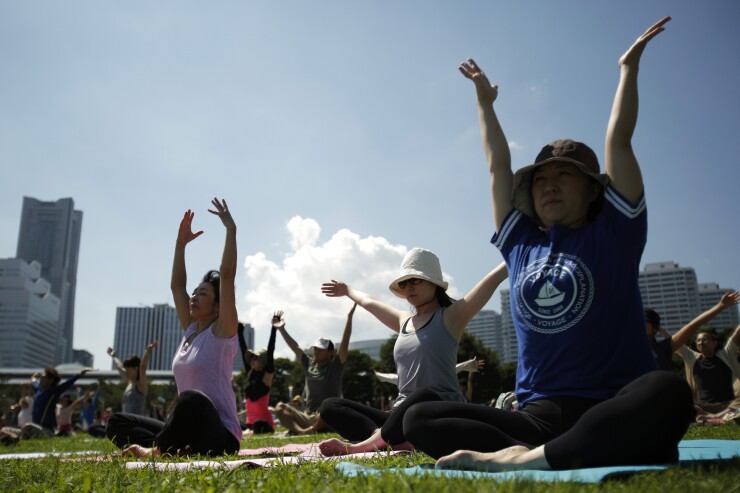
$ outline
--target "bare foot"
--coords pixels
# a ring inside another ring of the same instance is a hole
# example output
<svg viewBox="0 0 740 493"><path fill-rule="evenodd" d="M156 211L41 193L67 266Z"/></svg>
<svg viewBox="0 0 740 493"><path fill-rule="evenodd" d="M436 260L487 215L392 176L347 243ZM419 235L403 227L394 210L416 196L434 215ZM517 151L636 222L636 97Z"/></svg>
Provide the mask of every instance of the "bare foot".
<svg viewBox="0 0 740 493"><path fill-rule="evenodd" d="M440 469L457 469L487 471L491 472L524 469L550 469L544 457L544 446L531 450L524 446L513 446L496 452L486 453L462 450L441 458L436 463L436 467Z"/></svg>
<svg viewBox="0 0 740 493"><path fill-rule="evenodd" d="M122 450L121 456L126 457L131 455L135 457L140 458L149 457L153 455L158 457L159 453L157 447L149 448L138 445L130 445Z"/></svg>
<svg viewBox="0 0 740 493"><path fill-rule="evenodd" d="M351 453L349 450L350 444L335 438L331 438L326 440L319 443L318 447L322 455L326 457L344 455Z"/></svg>

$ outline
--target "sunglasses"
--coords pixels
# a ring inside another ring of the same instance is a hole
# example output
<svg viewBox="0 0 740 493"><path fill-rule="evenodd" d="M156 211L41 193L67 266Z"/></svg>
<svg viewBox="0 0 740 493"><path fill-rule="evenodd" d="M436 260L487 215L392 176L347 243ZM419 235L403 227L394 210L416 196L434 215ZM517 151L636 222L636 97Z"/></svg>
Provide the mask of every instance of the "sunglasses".
<svg viewBox="0 0 740 493"><path fill-rule="evenodd" d="M404 289L408 285L414 286L418 285L424 280L416 278L415 278L411 278L398 282L398 286L400 289Z"/></svg>

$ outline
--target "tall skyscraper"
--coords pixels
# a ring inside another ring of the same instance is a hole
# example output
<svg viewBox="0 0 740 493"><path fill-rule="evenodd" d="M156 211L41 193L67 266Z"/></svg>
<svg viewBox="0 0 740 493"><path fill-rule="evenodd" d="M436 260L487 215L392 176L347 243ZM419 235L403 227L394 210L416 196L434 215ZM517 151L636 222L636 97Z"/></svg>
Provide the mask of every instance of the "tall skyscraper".
<svg viewBox="0 0 740 493"><path fill-rule="evenodd" d="M56 352L54 360L55 365L71 361L74 332L74 316L76 281L82 222L82 212L74 209L74 202L70 197L51 202L47 202L24 196L16 257L30 263L34 261L41 263L41 276L51 283L51 292L59 298L60 304L58 329L55 339Z"/></svg>
<svg viewBox="0 0 740 493"><path fill-rule="evenodd" d="M37 369L55 365L55 359L58 330L58 320L60 309L60 300L51 291L51 284L41 277L42 268L39 262L28 263L20 258L0 259L0 367L33 368Z"/></svg>

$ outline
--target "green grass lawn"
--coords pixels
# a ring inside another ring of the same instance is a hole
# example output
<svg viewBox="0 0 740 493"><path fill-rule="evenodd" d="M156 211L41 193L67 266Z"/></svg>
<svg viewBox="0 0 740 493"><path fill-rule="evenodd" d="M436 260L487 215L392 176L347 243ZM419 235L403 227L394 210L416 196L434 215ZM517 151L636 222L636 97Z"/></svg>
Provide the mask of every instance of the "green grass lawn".
<svg viewBox="0 0 740 493"><path fill-rule="evenodd" d="M701 467L675 467L666 471L646 473L597 485L586 485L571 483L540 483L516 481L499 482L487 480L475 480L409 476L395 473L385 473L375 476L348 478L338 472L330 462L307 463L300 465L282 465L264 469L206 470L163 472L149 469L129 470L124 468L125 460L117 458L98 462L61 460L54 457L38 459L0 460L0 491L72 491L81 493L92 491L231 491L235 492L258 491L384 491L396 493L402 491L447 491L458 493L477 491L522 492L637 492L641 493L662 492L740 492L740 459L709 464ZM118 450L105 439L92 439L84 434L69 438L52 438L23 442L14 446L0 446L0 453L61 452L96 450L112 454ZM434 462L422 452L363 461L364 465L380 468L403 467ZM740 425L727 425L719 427L691 427L685 439L715 438L740 440ZM321 435L312 437L292 437L288 440L267 436L252 437L242 442L242 449L314 441L335 435Z"/></svg>

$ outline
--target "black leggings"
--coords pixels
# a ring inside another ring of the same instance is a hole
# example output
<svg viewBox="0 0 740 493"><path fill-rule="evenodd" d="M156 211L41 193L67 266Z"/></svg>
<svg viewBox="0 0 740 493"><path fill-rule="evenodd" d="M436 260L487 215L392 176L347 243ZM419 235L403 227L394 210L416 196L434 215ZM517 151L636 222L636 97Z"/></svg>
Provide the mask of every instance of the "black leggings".
<svg viewBox="0 0 740 493"><path fill-rule="evenodd" d="M406 412L411 406L422 402L443 400L437 393L427 388L422 388L415 392L390 412L376 409L347 399L337 398L331 398L324 400L321 406L320 413L322 420L336 432L346 439L354 442L366 440L376 429L381 428L381 437L386 443L394 445L406 442L403 426L403 419Z"/></svg>
<svg viewBox="0 0 740 493"><path fill-rule="evenodd" d="M670 372L656 371L642 376L624 387L613 398L599 402L586 399L565 397L539 400L528 403L523 412L510 412L484 406L446 402L429 402L416 405L409 409L403 420L403 431L412 445L437 459L460 449L490 452L516 445L524 445L530 448L544 444L546 461L554 469L564 469L633 464L658 464L676 462L678 458L677 445L693 419L694 410L691 391L684 379Z"/></svg>
<svg viewBox="0 0 740 493"><path fill-rule="evenodd" d="M115 413L109 419L105 435L121 448L134 444L150 447L156 445L162 453L175 453L190 447L191 453L211 456L237 453L240 446L239 441L224 426L212 402L201 391L189 390L180 394L166 423L147 417L126 413Z"/></svg>

